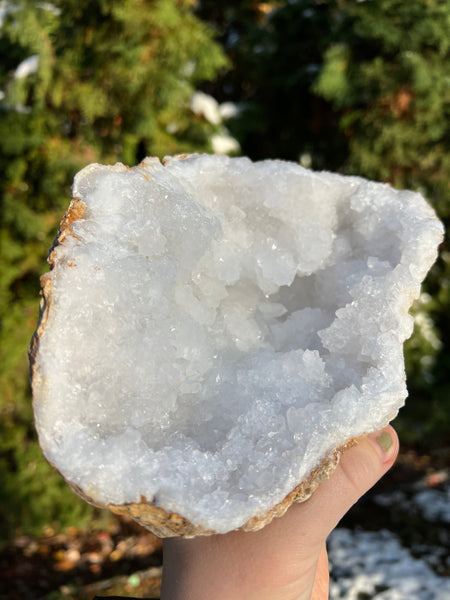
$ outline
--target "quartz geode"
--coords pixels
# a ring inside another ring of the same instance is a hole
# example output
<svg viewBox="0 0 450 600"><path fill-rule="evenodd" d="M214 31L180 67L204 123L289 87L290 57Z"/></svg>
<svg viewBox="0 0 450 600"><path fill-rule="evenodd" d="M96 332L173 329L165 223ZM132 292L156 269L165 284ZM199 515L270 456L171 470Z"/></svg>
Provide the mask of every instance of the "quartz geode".
<svg viewBox="0 0 450 600"><path fill-rule="evenodd" d="M224 532L238 528L256 529L284 511L292 501L305 499L332 470L341 451L355 437L382 428L394 417L407 396L402 345L414 327L408 310L434 260L443 228L421 195L353 177L311 172L294 163L193 155L166 159L163 166L157 159L147 159L137 167L89 165L76 176L71 203L49 257L51 271L42 277L43 297L40 323L30 348L36 423L43 452L76 491L89 501L132 516L160 535Z"/></svg>

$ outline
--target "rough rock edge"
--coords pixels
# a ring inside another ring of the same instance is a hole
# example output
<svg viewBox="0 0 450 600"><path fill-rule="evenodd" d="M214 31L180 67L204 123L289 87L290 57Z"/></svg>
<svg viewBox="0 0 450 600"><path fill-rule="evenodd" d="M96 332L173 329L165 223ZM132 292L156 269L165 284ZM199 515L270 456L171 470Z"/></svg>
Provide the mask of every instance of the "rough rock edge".
<svg viewBox="0 0 450 600"><path fill-rule="evenodd" d="M30 367L30 378L33 391L36 385L37 371L35 364L39 344L39 340L43 333L53 302L53 292L50 272L44 274L40 277L41 295L39 310L38 326L31 340L28 351ZM61 221L58 232L49 251L49 255L47 259L51 271L55 265L55 250L58 245L62 244L69 235L79 239L72 231L72 226L74 222L82 218L87 207L85 203L79 198L73 197ZM39 382L41 386L43 382Z"/></svg>
<svg viewBox="0 0 450 600"><path fill-rule="evenodd" d="M110 504L106 506L98 502L77 485L66 478L52 462L48 461L60 474L64 478L71 490L88 503L100 508L108 508L115 514L128 516L159 537L183 537L190 538L202 535L212 535L218 533L194 524L183 516L166 510L149 502L143 496L141 502L118 505ZM276 517L281 517L293 503L299 503L308 500L320 483L328 479L332 475L338 464L342 453L357 443L356 438L351 438L342 445L330 452L326 458L279 503L264 513L255 515L236 530L256 531L268 524ZM38 325L30 343L28 353L30 365L30 377L33 394L33 404L38 390L43 394L44 382L37 368L36 360L40 340L50 315L53 302L53 290L50 272L40 277L41 289L41 298ZM58 232L50 249L47 261L51 271L55 265L55 250L69 235L77 238L72 229L73 223L82 218L88 206L79 198L74 196L71 201L67 210L62 219ZM132 169L139 172L141 167L149 166L149 163L158 160L147 158ZM119 162L110 169L124 171L130 169ZM188 154L173 157L180 159L189 158ZM163 166L169 159L167 158L162 161Z"/></svg>

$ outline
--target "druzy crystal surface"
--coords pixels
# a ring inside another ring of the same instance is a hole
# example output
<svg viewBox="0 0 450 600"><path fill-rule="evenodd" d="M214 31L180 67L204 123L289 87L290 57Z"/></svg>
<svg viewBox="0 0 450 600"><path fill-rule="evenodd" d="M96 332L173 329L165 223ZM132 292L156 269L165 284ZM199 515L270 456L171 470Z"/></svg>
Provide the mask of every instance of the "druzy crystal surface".
<svg viewBox="0 0 450 600"><path fill-rule="evenodd" d="M421 195L357 178L308 171L296 164L280 161L252 162L245 158L194 155L167 159L164 165L152 158L133 169L89 165L75 177L73 196L85 210L52 252L51 306L38 346L33 383L37 429L46 456L67 479L100 504L124 504L144 499L217 533L234 529L277 504L334 450L350 438L382 428L395 416L407 396L402 343L412 333L413 319L407 312L436 256L443 228Z"/></svg>

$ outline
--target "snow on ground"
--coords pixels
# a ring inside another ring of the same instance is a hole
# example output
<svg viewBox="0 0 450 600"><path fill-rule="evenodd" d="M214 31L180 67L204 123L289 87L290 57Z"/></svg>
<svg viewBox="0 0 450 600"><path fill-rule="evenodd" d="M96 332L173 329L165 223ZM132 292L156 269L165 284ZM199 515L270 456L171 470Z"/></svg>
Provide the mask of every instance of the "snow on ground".
<svg viewBox="0 0 450 600"><path fill-rule="evenodd" d="M416 505L420 508L427 520L432 521L441 521L450 524L450 486L444 490L434 490L430 489L421 491L420 493L416 494L413 500Z"/></svg>
<svg viewBox="0 0 450 600"><path fill-rule="evenodd" d="M420 512L425 519L429 521L439 521L450 524L450 484L444 489L421 489L409 500L410 508L416 512ZM408 502L408 494L401 490L388 494L380 494L375 498L375 502L380 505L385 507L389 507L395 504L403 504Z"/></svg>
<svg viewBox="0 0 450 600"><path fill-rule="evenodd" d="M330 583L330 600L450 600L450 579L448 575L450 564L450 549L448 545L448 525L450 521L450 482L438 489L425 488L424 483L412 484L415 489L413 493L399 489L375 495L372 506L380 506L390 511L397 510L409 515L411 520L410 527L417 527L421 524L422 531L421 535L414 529L417 538L423 541L410 549L403 545L399 536L388 530L372 531L338 528L331 534L328 544L331 574ZM430 540L427 541L421 537L424 531L430 531ZM436 538L432 536L438 531L441 544L436 546ZM399 522L399 511L392 522Z"/></svg>
<svg viewBox="0 0 450 600"><path fill-rule="evenodd" d="M402 546L398 538L393 534L385 530L377 532L355 531L337 528L331 535L329 541L329 555L331 567L330 600L450 600L450 578L438 577L423 561L413 558L408 550Z"/></svg>

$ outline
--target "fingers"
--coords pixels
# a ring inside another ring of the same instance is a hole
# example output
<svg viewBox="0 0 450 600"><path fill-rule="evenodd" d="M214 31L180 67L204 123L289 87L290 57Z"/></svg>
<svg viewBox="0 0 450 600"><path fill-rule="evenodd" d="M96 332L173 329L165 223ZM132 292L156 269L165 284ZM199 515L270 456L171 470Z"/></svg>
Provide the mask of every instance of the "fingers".
<svg viewBox="0 0 450 600"><path fill-rule="evenodd" d="M321 484L309 500L302 504L292 507L289 517L302 523L302 537L308 538L311 544L321 545L340 520L353 504L372 487L389 469L394 463L398 453L399 445L398 438L394 429L389 426L382 430L359 439L357 445L344 452L336 471L329 480Z"/></svg>

